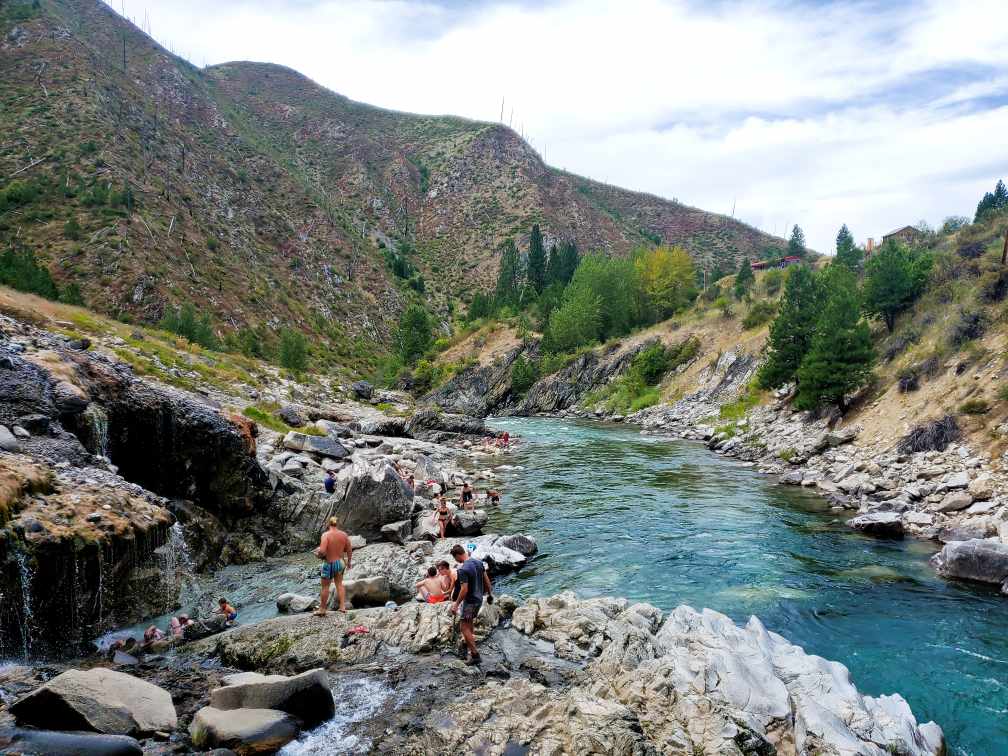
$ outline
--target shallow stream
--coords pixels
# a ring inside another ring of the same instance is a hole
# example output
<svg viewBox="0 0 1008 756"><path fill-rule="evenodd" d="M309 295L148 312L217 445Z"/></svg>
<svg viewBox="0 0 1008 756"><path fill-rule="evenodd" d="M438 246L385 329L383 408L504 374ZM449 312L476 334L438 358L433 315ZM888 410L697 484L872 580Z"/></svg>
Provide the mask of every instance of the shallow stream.
<svg viewBox="0 0 1008 756"><path fill-rule="evenodd" d="M953 753L976 756L1008 753L1008 600L987 587L945 582L927 565L936 545L917 541L882 541L855 534L814 493L780 485L741 463L714 454L701 445L640 435L636 428L550 419L501 419L490 424L524 439L509 462L524 468L509 475L500 509L491 516L492 531L532 533L541 549L530 568L500 581L501 590L525 596L571 590L582 596L617 595L649 602L667 611L682 603L718 610L741 622L756 613L769 628L811 652L845 664L862 694L899 693L906 698L919 721L936 720L944 729Z"/></svg>

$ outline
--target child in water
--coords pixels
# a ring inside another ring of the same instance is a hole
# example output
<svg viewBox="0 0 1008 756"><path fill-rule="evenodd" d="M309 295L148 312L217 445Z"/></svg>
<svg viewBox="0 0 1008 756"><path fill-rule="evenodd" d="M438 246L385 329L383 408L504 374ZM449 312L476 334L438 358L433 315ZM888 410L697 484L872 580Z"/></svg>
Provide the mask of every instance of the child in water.
<svg viewBox="0 0 1008 756"><path fill-rule="evenodd" d="M233 624L237 617L237 611L227 600L227 599L223 597L219 599L219 608L215 612L215 614L220 614L226 616L226 624L229 625Z"/></svg>

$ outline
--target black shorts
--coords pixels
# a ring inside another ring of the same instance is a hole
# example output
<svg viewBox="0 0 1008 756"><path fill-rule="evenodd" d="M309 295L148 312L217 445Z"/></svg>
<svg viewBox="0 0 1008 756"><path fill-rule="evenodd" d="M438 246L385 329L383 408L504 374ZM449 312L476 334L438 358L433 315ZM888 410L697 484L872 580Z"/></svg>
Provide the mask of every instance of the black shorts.
<svg viewBox="0 0 1008 756"><path fill-rule="evenodd" d="M468 603L464 602L461 608L461 619L465 621L474 621L480 610L481 604Z"/></svg>

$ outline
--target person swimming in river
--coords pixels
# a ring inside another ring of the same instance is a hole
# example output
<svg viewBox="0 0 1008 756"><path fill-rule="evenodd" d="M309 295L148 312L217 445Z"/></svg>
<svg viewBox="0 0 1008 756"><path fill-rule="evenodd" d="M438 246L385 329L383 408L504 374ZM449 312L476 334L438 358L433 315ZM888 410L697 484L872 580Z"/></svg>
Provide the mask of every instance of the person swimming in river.
<svg viewBox="0 0 1008 756"><path fill-rule="evenodd" d="M500 501L500 493L493 489L486 489L486 498L489 504L495 505L499 505Z"/></svg>
<svg viewBox="0 0 1008 756"><path fill-rule="evenodd" d="M426 577L416 583L416 587L424 601L431 604L441 603L447 599L448 595L445 589L444 582L438 573L438 567L432 566L428 568Z"/></svg>
<svg viewBox="0 0 1008 756"><path fill-rule="evenodd" d="M223 615L226 619L226 624L230 625L237 619L237 610L230 604L226 598L221 597L218 601L219 607L214 613Z"/></svg>

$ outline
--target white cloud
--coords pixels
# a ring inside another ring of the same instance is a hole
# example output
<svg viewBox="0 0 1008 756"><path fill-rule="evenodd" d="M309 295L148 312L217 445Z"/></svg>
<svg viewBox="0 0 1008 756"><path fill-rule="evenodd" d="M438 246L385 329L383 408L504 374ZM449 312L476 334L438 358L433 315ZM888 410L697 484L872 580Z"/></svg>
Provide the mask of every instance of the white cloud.
<svg viewBox="0 0 1008 756"><path fill-rule="evenodd" d="M803 5L796 3L693 3L677 0L582 1L545 4L405 2L298 0L286 3L245 0L200 1L117 0L133 18L150 17L155 37L173 44L198 65L240 59L265 60L286 65L353 99L403 110L496 120L504 96L506 121L511 111L550 163L609 182L670 197L711 210L730 212L771 232L785 233L785 224L800 223L815 248L830 250L838 226L845 221L861 240L923 217L936 224L947 214L971 214L977 200L1008 167L1003 135L1008 131L1008 79L1008 7L996 1L906 3L862 2Z"/></svg>

